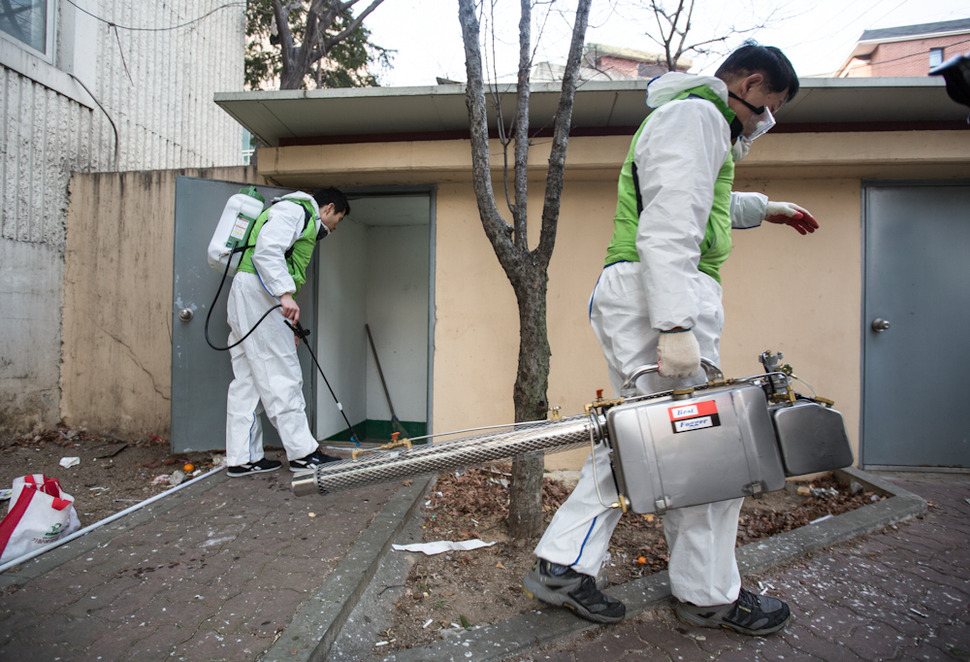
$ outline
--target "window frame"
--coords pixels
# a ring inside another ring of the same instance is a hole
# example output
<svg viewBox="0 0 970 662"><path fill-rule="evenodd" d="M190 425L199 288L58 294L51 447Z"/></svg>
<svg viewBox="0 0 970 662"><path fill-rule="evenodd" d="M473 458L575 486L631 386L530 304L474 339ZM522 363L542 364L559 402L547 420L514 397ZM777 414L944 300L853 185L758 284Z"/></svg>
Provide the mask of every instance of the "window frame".
<svg viewBox="0 0 970 662"><path fill-rule="evenodd" d="M35 4L46 4L44 48L43 52L37 49L30 44L21 40L4 30L0 30L0 38L1 38L50 64L54 62L56 50L55 38L56 34L57 10L57 0L41 0Z"/></svg>

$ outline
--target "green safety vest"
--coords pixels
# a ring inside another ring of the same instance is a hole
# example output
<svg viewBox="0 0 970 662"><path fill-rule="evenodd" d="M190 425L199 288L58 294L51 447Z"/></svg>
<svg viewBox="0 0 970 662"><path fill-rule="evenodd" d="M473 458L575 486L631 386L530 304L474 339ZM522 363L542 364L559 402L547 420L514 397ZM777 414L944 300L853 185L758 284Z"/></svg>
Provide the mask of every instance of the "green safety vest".
<svg viewBox="0 0 970 662"><path fill-rule="evenodd" d="M640 213L643 208L634 159L635 146L652 115L648 115L634 136L621 170L618 186L618 199L614 222L614 232L606 254L605 266L624 261L640 261L636 248L636 238ZM713 205L706 225L705 236L700 246L701 257L697 268L720 282L719 269L731 252L730 196L734 178L734 161L729 153L717 176L714 186ZM719 96L705 85L684 91L675 101L691 96L703 98L713 103L730 124L736 115Z"/></svg>
<svg viewBox="0 0 970 662"><path fill-rule="evenodd" d="M303 234L285 254L288 272L293 278L296 289L295 295L306 281L306 271L315 246L317 234L317 227L314 210L310 200L288 199L284 200L301 205L305 211L305 224ZM236 270L257 274L252 258L259 232L268 219L270 207L263 211L255 221L249 235L248 241L239 264Z"/></svg>

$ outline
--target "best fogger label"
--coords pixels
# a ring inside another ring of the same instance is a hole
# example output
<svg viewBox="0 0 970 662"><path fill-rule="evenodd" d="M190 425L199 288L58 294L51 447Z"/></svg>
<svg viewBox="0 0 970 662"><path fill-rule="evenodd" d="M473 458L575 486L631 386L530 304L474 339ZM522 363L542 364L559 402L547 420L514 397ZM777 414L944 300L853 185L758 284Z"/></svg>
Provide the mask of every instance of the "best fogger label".
<svg viewBox="0 0 970 662"><path fill-rule="evenodd" d="M674 433L680 433L719 426L720 422L715 401L711 400L671 407L668 410Z"/></svg>

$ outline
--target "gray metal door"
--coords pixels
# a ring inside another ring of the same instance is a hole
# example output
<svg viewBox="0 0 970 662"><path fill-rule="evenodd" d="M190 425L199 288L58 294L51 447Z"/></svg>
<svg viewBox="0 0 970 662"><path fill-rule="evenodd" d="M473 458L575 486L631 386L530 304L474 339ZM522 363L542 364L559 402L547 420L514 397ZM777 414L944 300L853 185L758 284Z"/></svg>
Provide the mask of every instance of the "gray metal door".
<svg viewBox="0 0 970 662"><path fill-rule="evenodd" d="M178 176L176 184L172 340L171 452L224 450L227 390L233 375L228 351L213 351L204 338L205 321L223 276L207 266L206 249L228 199L246 185L242 184ZM209 329L209 339L217 346L226 347L229 329L226 319L226 297L232 280L228 278L213 309ZM297 299L301 309L301 318L315 319L316 279L310 274ZM313 418L316 399L312 396L314 381L308 353L301 351L307 411L313 428ZM264 445L281 446L275 430L263 416ZM291 191L264 186L257 188L267 201ZM315 268L316 260L312 260L311 269Z"/></svg>
<svg viewBox="0 0 970 662"><path fill-rule="evenodd" d="M970 182L907 184L892 183L867 185L864 191L865 259L863 354L864 363L862 461L864 466L935 467L970 467L970 429L964 419L963 408L970 406L970 380L966 379L970 362L970 270L967 265L970 248Z"/></svg>

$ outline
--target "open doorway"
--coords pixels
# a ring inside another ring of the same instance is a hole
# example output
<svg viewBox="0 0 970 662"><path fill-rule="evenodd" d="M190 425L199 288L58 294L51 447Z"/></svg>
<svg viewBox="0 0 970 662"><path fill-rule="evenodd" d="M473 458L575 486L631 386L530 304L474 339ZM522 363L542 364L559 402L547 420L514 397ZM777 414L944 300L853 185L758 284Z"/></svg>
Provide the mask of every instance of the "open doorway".
<svg viewBox="0 0 970 662"><path fill-rule="evenodd" d="M340 225L334 235L320 244L317 260L317 310L315 348L323 370L360 442L387 442L394 430L404 428L410 437L427 435L431 412L431 384L433 321L433 264L434 190L426 189L348 191L352 212ZM318 375L314 429L317 438L331 443L350 441L349 429L326 384Z"/></svg>

